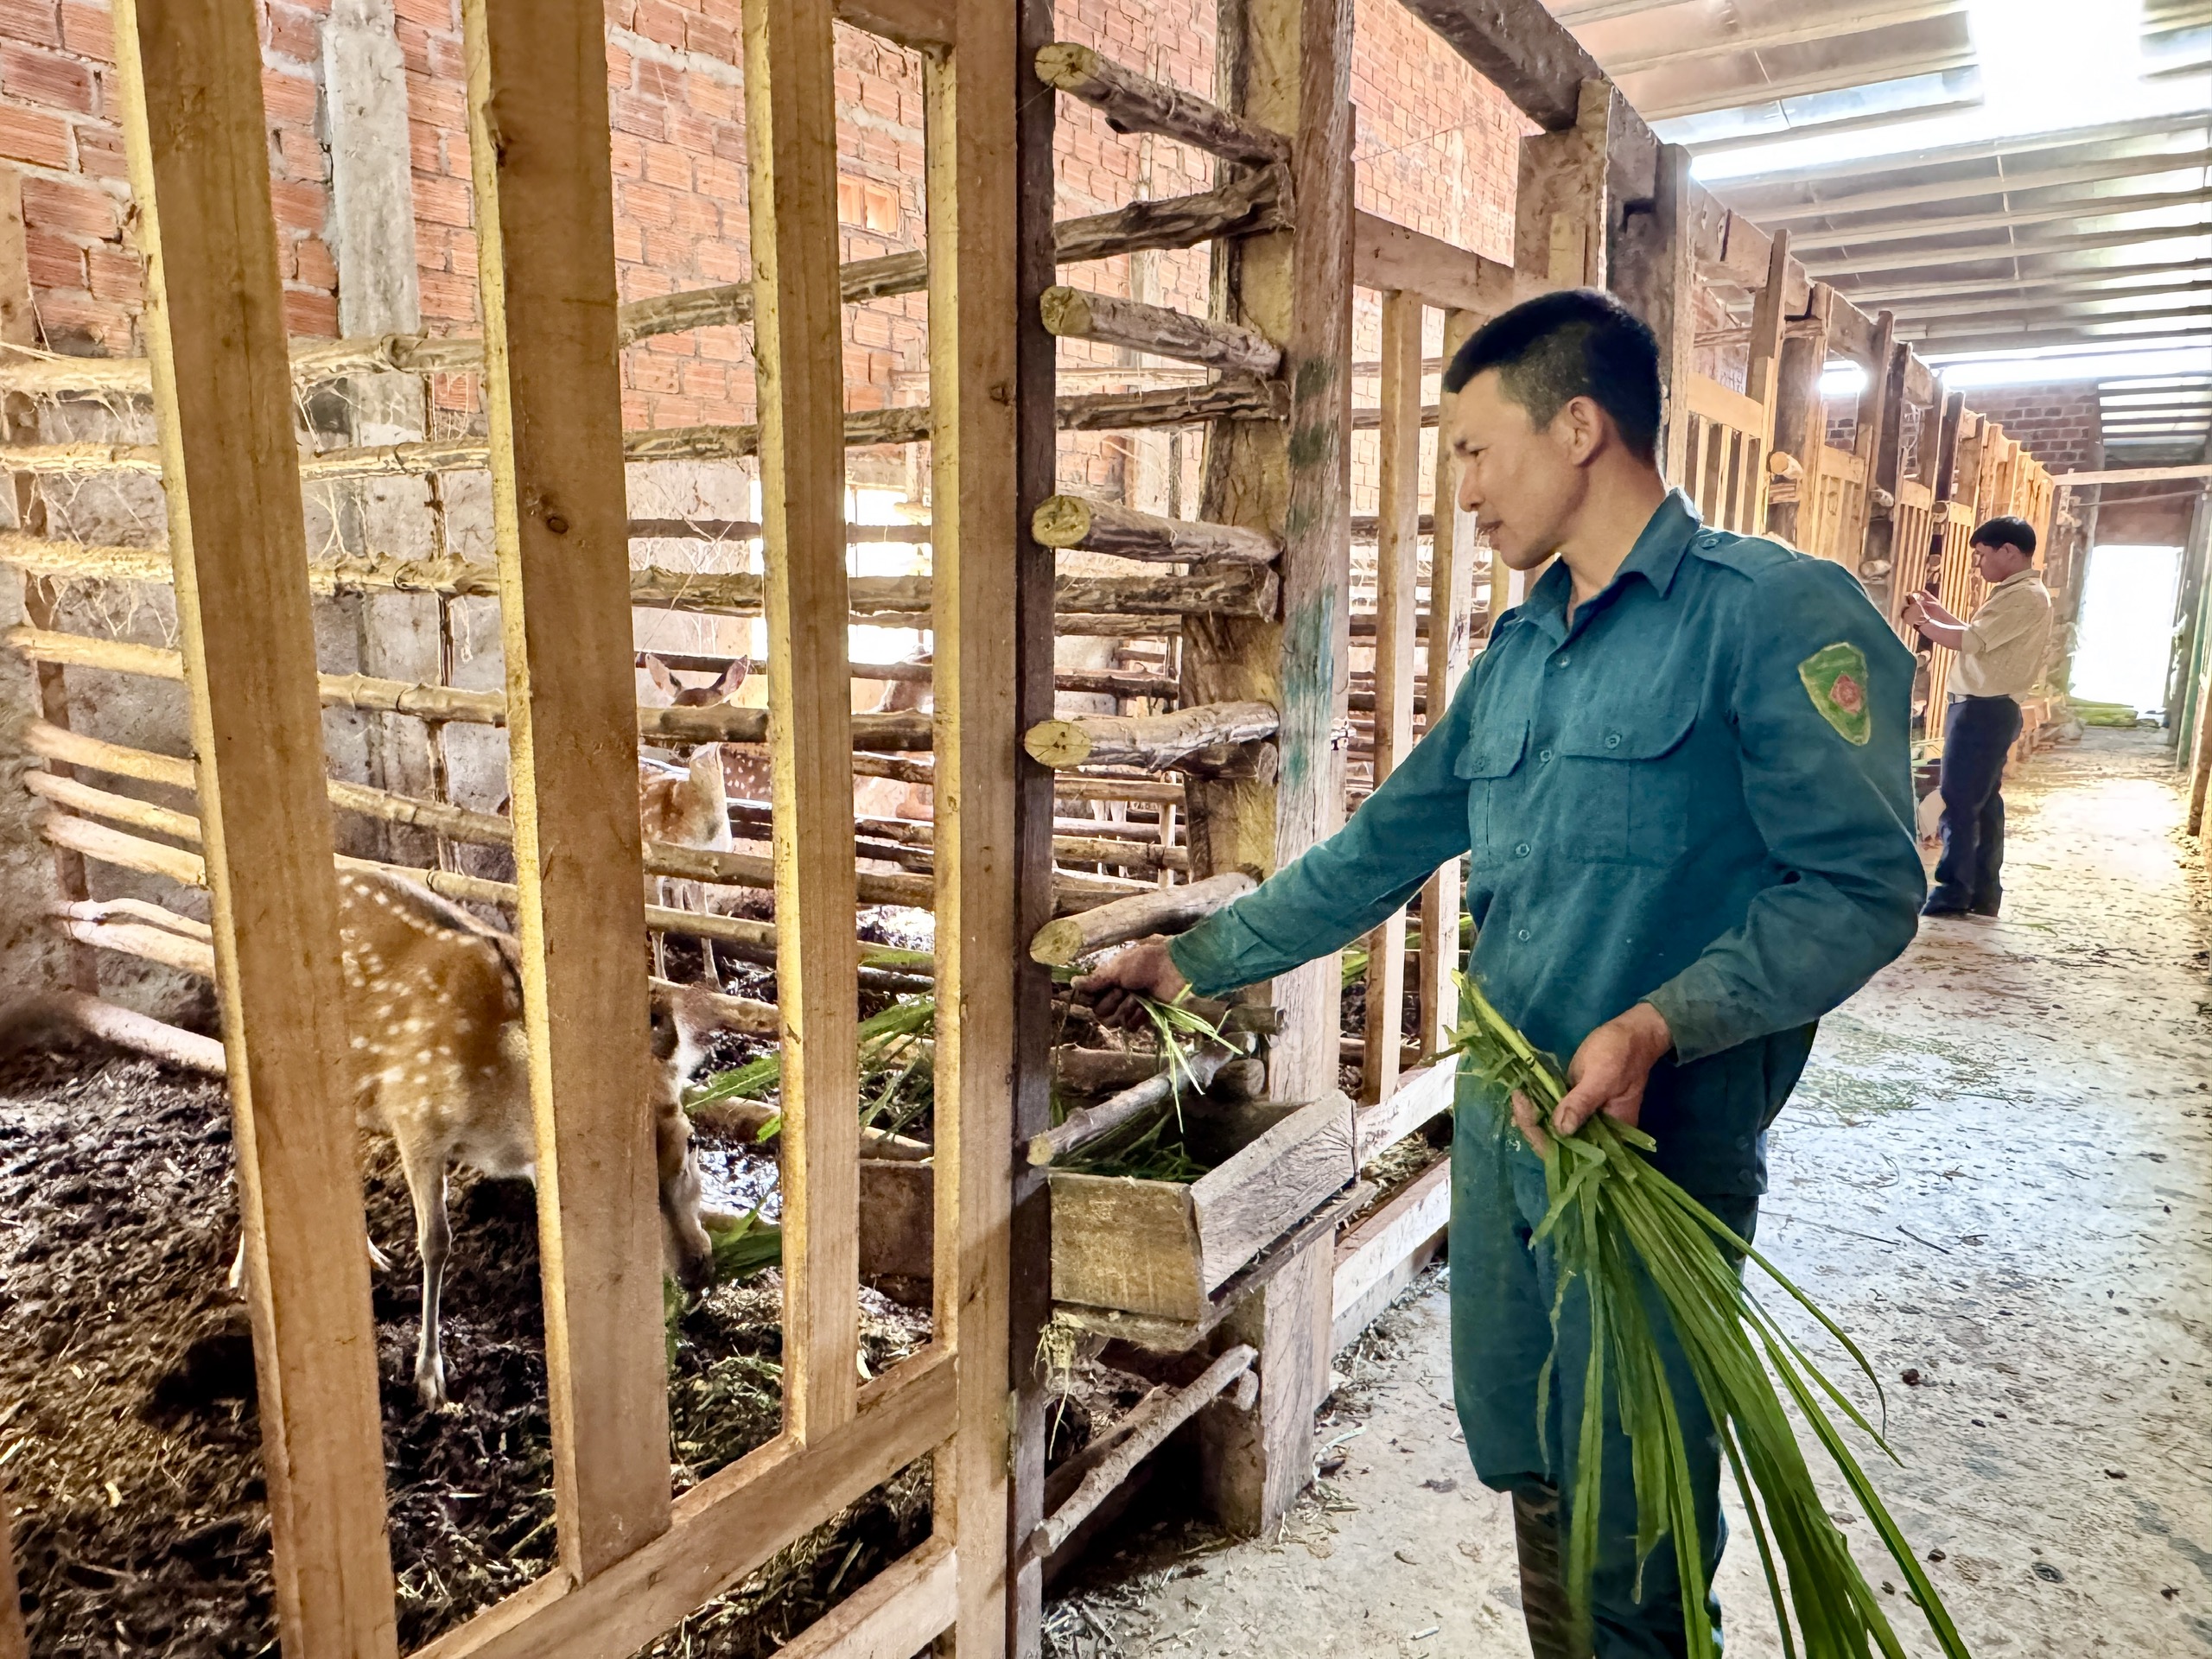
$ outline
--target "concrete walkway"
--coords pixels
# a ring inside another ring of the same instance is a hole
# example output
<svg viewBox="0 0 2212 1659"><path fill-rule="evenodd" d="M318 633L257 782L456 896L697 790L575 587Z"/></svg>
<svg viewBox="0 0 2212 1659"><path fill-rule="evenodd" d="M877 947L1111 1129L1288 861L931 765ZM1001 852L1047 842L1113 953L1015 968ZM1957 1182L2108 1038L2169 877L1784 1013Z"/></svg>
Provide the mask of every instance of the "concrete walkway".
<svg viewBox="0 0 2212 1659"><path fill-rule="evenodd" d="M1931 922L1905 956L1826 1024L1812 1068L1777 1132L1759 1243L1859 1340L1883 1376L1898 1467L1875 1475L1917 1548L1975 1655L2212 1654L2212 1020L2203 893L2172 774L2152 734L2094 733L2015 779L2007 914L2000 923ZM1058 1654L1422 1656L1422 1659L1503 1659L1526 1654L1503 1501L1473 1483L1452 1416L1441 1274L1395 1310L1357 1354L1321 1433L1346 1457L1274 1539L1225 1546L1200 1531L1160 1530L1054 1610L1049 1624ZM1732 1656L1780 1654L1758 1562L1740 1529L1721 1573ZM1897 1576L1864 1522L1847 1527L1875 1585ZM1936 1652L1900 1593L1892 1617L1910 1653Z"/></svg>

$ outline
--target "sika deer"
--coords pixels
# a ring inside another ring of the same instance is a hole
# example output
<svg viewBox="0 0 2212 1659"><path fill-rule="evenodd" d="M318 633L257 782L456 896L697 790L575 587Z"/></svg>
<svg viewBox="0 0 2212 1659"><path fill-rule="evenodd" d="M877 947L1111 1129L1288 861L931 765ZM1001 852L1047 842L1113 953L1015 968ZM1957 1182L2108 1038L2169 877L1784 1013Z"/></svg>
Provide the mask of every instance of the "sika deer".
<svg viewBox="0 0 2212 1659"><path fill-rule="evenodd" d="M723 852L731 849L727 767L732 760L751 760L732 753L735 745L670 746L669 753L685 763L682 772L643 756L639 761L639 811L645 840ZM642 695L650 706L709 708L730 702L750 673L750 661L738 658L707 687L683 688L660 658L646 652L642 658L652 690ZM710 909L704 883L649 875L645 879L645 901L705 913ZM721 982L711 940L702 939L706 976L717 986ZM652 941L656 972L665 977L664 938L655 932ZM765 756L760 763L765 779Z"/></svg>
<svg viewBox="0 0 2212 1659"><path fill-rule="evenodd" d="M455 1159L492 1177L534 1177L536 1148L529 1088L519 964L515 941L413 883L386 874L346 871L340 874L340 925L353 1093L361 1122L393 1136L414 1206L423 1269L423 1312L415 1381L425 1405L439 1406L447 1396L439 1328L442 1287L451 1240L445 1201L447 1167ZM671 1273L688 1291L702 1291L713 1280L712 1249L698 1217L702 1191L678 1096L689 1065L696 1063L703 1000L685 996L654 1018L655 1069L645 1106L652 1114L665 1258Z"/></svg>

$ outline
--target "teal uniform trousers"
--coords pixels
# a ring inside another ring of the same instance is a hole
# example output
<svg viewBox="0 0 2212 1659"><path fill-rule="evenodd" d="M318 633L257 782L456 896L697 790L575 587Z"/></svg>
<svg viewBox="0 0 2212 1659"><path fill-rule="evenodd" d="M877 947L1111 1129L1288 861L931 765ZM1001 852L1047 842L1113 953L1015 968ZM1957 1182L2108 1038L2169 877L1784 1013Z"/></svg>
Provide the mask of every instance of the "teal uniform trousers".
<svg viewBox="0 0 2212 1659"><path fill-rule="evenodd" d="M1566 1060L1592 1030L1643 1000L1666 1017L1675 1047L1652 1073L1641 1116L1659 1167L1747 1235L1764 1185L1764 1135L1803 1069L1817 1021L1900 952L1913 935L1925 884L1915 836L1907 731L1914 661L1847 570L1768 542L1706 529L1679 491L1660 505L1612 582L1568 616L1569 572L1556 563L1496 626L1447 709L1342 830L1170 944L1178 969L1208 995L1270 977L1355 940L1407 902L1440 863L1464 855L1475 938L1470 965L1496 1006L1538 1046ZM1572 1284L1554 1330L1554 1259L1529 1236L1545 1206L1541 1165L1512 1129L1503 1101L1463 1076L1457 1101L1450 1248L1456 1400L1478 1476L1500 1491L1570 1485L1559 1421L1576 1421L1586 1321ZM1637 1564L1627 1446L1611 1410L1593 1637L1599 1658L1681 1653L1684 1637L1670 1547ZM1701 1492L1708 1554L1719 1555L1719 1449L1687 1370L1676 1365L1676 1391ZM1537 1374L1557 1346L1548 1426L1537 1421Z"/></svg>

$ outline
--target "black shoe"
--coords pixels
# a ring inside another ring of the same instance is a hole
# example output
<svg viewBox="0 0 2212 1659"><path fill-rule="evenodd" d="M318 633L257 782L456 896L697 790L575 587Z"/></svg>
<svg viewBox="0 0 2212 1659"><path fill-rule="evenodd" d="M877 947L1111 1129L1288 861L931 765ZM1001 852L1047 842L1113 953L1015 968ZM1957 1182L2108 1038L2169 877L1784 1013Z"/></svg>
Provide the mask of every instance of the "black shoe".
<svg viewBox="0 0 2212 1659"><path fill-rule="evenodd" d="M1993 919L1999 916L1999 907L1998 904L1993 903L1986 905L1977 904L1969 907L1968 913L1972 916Z"/></svg>
<svg viewBox="0 0 2212 1659"><path fill-rule="evenodd" d="M1925 918L1961 918L1968 913L1965 907L1952 906L1941 906L1932 903L1924 905L1920 913Z"/></svg>

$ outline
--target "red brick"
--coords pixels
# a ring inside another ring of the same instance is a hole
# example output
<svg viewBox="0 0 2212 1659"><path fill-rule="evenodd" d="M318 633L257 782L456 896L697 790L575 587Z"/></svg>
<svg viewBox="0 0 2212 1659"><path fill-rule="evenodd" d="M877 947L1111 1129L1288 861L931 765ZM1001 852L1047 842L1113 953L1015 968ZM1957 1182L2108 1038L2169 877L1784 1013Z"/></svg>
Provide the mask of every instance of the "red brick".
<svg viewBox="0 0 2212 1659"><path fill-rule="evenodd" d="M632 25L637 34L671 49L683 49L685 39L686 17L683 11L662 0L639 0Z"/></svg>
<svg viewBox="0 0 2212 1659"><path fill-rule="evenodd" d="M107 354L134 355L133 325L136 309L86 295L48 294L38 296L37 317L48 345L57 348L81 343Z"/></svg>
<svg viewBox="0 0 2212 1659"><path fill-rule="evenodd" d="M625 92L611 94L611 123L615 130L653 139L665 138L667 132L667 111L663 105Z"/></svg>
<svg viewBox="0 0 2212 1659"><path fill-rule="evenodd" d="M451 0L394 0L395 13L397 17L414 22L431 33L451 33L458 28L458 22Z"/></svg>
<svg viewBox="0 0 2212 1659"><path fill-rule="evenodd" d="M53 47L63 44L60 11L52 0L0 0L0 37Z"/></svg>
<svg viewBox="0 0 2212 1659"><path fill-rule="evenodd" d="M336 296L326 291L289 288L284 294L283 302L288 333L294 336L332 338L338 334Z"/></svg>
<svg viewBox="0 0 2212 1659"><path fill-rule="evenodd" d="M0 105L0 157L43 167L67 169L71 166L70 124L56 116Z"/></svg>
<svg viewBox="0 0 2212 1659"><path fill-rule="evenodd" d="M455 230L448 233L445 240L447 266L448 270L474 280L479 273L477 238L473 232Z"/></svg>
<svg viewBox="0 0 2212 1659"><path fill-rule="evenodd" d="M92 3L87 0L65 0L61 7L62 42L71 53L105 64L114 61L111 10L106 5Z"/></svg>
<svg viewBox="0 0 2212 1659"><path fill-rule="evenodd" d="M410 154L411 168L418 172L437 174L444 171L443 136L438 130L419 120L410 120Z"/></svg>
<svg viewBox="0 0 2212 1659"><path fill-rule="evenodd" d="M310 76L264 67L262 81L266 115L272 125L289 124L312 127L317 111L317 91L315 80Z"/></svg>
<svg viewBox="0 0 2212 1659"><path fill-rule="evenodd" d="M14 99L50 109L90 114L95 108L94 79L89 67L79 61L32 47L0 43L0 90Z"/></svg>
<svg viewBox="0 0 2212 1659"><path fill-rule="evenodd" d="M659 140L650 140L644 143L643 176L652 183L687 192L692 188L694 179L692 156L676 145Z"/></svg>
<svg viewBox="0 0 2212 1659"><path fill-rule="evenodd" d="M144 297L144 272L137 254L120 248L97 246L89 251L90 287L95 296L133 305L142 304Z"/></svg>
<svg viewBox="0 0 2212 1659"><path fill-rule="evenodd" d="M119 205L116 198L98 187L86 183L27 176L21 187L25 223L82 241L117 239L120 232Z"/></svg>
<svg viewBox="0 0 2212 1659"><path fill-rule="evenodd" d="M270 188L272 204L279 230L321 232L327 217L328 203L327 192L321 183L287 180L271 180Z"/></svg>
<svg viewBox="0 0 2212 1659"><path fill-rule="evenodd" d="M311 130L297 127L286 127L276 134L279 151L286 175L293 180L322 182L328 179L328 156Z"/></svg>
<svg viewBox="0 0 2212 1659"><path fill-rule="evenodd" d="M475 320L478 296L474 280L437 270L418 270L418 287L422 310L426 318L467 323Z"/></svg>
<svg viewBox="0 0 2212 1659"><path fill-rule="evenodd" d="M433 33L429 38L429 52L431 72L440 78L459 83L466 79L466 61L462 44L457 35Z"/></svg>
<svg viewBox="0 0 2212 1659"><path fill-rule="evenodd" d="M635 64L635 89L637 95L675 105L682 104L685 98L685 76L680 69L653 59L640 59Z"/></svg>
<svg viewBox="0 0 2212 1659"><path fill-rule="evenodd" d="M675 198L668 190L649 184L626 181L618 187L618 211L649 226L671 226L675 222Z"/></svg>
<svg viewBox="0 0 2212 1659"><path fill-rule="evenodd" d="M315 15L293 6L272 3L264 7L266 47L271 53L296 63L312 66L321 56L321 21Z"/></svg>
<svg viewBox="0 0 2212 1659"><path fill-rule="evenodd" d="M684 427L702 423L702 414L696 400L677 397L655 398L652 404L652 424L657 428Z"/></svg>
<svg viewBox="0 0 2212 1659"><path fill-rule="evenodd" d="M417 173L412 178L413 195L417 218L433 224L466 228L471 222L471 191L465 181L444 176L430 176Z"/></svg>
<svg viewBox="0 0 2212 1659"><path fill-rule="evenodd" d="M30 280L35 289L84 289L87 283L84 247L74 242L34 229L26 232L25 245Z"/></svg>
<svg viewBox="0 0 2212 1659"><path fill-rule="evenodd" d="M715 60L734 64L740 60L740 50L737 30L712 18L696 16L687 18L685 25L685 43L688 49Z"/></svg>
<svg viewBox="0 0 2212 1659"><path fill-rule="evenodd" d="M127 166L119 132L102 124L81 121L74 126L79 169L87 178L122 181L127 179Z"/></svg>
<svg viewBox="0 0 2212 1659"><path fill-rule="evenodd" d="M327 246L319 237L309 236L298 238L293 245L292 250L298 277L302 282L334 291L338 283L334 257Z"/></svg>

